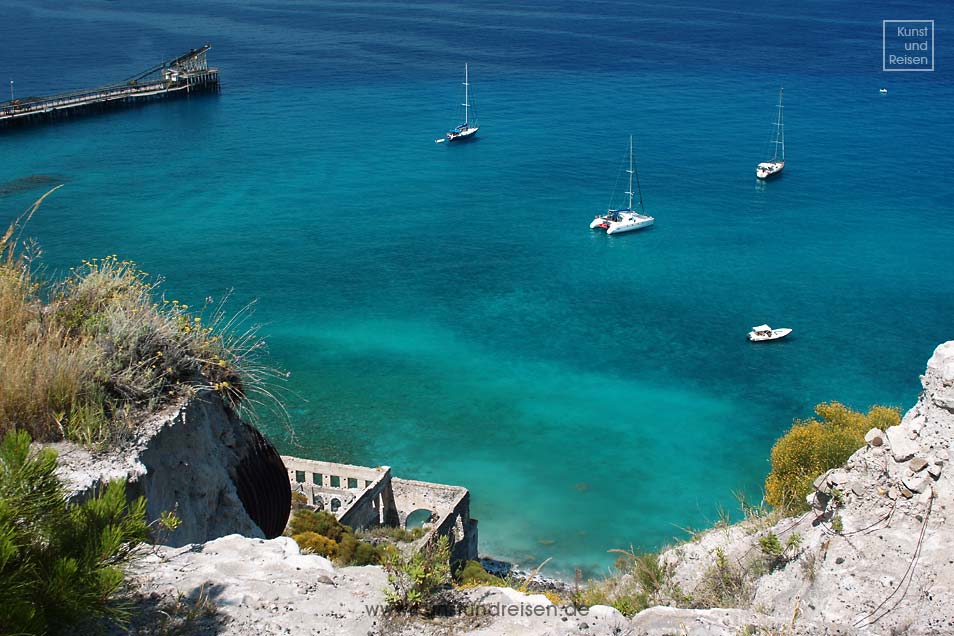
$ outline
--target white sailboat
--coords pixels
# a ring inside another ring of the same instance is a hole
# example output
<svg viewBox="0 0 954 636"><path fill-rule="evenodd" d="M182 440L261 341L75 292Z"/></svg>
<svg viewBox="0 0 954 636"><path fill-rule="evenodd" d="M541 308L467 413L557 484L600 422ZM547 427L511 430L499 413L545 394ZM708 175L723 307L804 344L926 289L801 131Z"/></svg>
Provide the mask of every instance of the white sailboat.
<svg viewBox="0 0 954 636"><path fill-rule="evenodd" d="M772 160L764 162L758 164L756 171L757 178L762 179L766 179L777 175L783 170L785 163L784 130L783 117L783 91L780 87L777 119L775 125L775 137L774 141L775 149L774 155Z"/></svg>
<svg viewBox="0 0 954 636"><path fill-rule="evenodd" d="M443 138L435 140L436 143L462 141L472 139L479 129L475 116L473 123L471 120L471 106L469 102L469 72L468 65L465 63L465 80L463 84L465 88L465 100L463 104L465 111L464 122L447 132Z"/></svg>
<svg viewBox="0 0 954 636"><path fill-rule="evenodd" d="M638 177L633 159L633 138L630 134L630 144L629 167L627 171L629 175L629 186L626 193L629 197L628 206L623 209L609 209L606 214L596 216L590 225L590 229L604 229L608 235L637 230L654 225L654 217L645 214L645 208ZM633 209L633 180L635 174L640 208L639 213Z"/></svg>

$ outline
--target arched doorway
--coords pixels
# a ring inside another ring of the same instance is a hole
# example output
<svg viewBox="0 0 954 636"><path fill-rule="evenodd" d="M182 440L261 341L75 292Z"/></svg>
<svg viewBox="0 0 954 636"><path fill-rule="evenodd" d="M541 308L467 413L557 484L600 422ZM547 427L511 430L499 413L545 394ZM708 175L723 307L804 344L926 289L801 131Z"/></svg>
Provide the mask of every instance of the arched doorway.
<svg viewBox="0 0 954 636"><path fill-rule="evenodd" d="M429 522L436 516L431 510L425 509L418 509L408 514L404 525L406 529L412 529L420 527Z"/></svg>

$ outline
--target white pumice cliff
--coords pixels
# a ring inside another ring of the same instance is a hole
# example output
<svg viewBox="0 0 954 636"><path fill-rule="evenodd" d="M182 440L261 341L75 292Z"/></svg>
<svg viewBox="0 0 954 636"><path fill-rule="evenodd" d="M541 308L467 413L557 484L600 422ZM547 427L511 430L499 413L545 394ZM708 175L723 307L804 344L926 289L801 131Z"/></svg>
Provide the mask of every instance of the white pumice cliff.
<svg viewBox="0 0 954 636"><path fill-rule="evenodd" d="M148 418L138 427L130 440L103 453L93 452L81 446L67 442L53 444L59 455L58 473L73 499L83 499L104 481L126 478L128 496L145 496L147 500L147 518L155 521L163 511L175 511L181 522L179 528L165 539L166 544L176 546L202 542L222 536L237 533L251 537L275 536L280 533L287 519L290 491L284 468L277 453L259 432L244 422L212 391L203 390L191 398L184 398Z"/></svg>
<svg viewBox="0 0 954 636"><path fill-rule="evenodd" d="M523 636L564 635L737 636L741 634L788 635L954 635L954 472L949 465L954 437L954 340L937 347L922 378L923 393L898 426L869 432L865 444L844 465L817 478L809 512L768 525L749 521L713 530L663 552L660 558L670 569L671 583L690 595L699 588L720 552L728 563L744 564L760 552L759 539L774 532L783 543L796 532L802 544L780 566L755 579L746 607L705 609L652 607L629 619L609 607L594 607L584 616L569 607L555 608L544 596L523 594L507 588L478 588L454 593L461 607L484 606L486 614L427 619L380 615L387 581L379 567L337 568L321 557L301 554L292 539L233 535L177 548L157 548L131 572L141 591L143 607L153 607L182 598L206 598L215 609L194 625L194 633L231 635L334 634L362 636L451 634Z"/></svg>

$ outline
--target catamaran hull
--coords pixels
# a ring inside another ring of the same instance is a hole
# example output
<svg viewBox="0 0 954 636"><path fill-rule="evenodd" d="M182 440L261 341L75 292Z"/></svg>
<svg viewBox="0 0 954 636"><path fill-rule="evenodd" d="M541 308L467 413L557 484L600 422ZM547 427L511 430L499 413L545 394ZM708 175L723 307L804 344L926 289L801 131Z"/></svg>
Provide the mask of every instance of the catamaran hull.
<svg viewBox="0 0 954 636"><path fill-rule="evenodd" d="M635 222L614 222L610 223L608 228L606 228L606 233L609 235L633 231L645 228L654 225L654 219L648 219Z"/></svg>

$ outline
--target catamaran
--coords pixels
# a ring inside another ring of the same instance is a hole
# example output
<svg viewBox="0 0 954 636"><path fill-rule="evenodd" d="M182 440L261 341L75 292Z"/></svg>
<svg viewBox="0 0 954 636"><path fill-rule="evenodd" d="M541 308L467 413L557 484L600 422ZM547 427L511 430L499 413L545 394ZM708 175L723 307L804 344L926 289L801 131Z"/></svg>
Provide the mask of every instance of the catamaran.
<svg viewBox="0 0 954 636"><path fill-rule="evenodd" d="M654 224L654 217L645 214L645 209L637 172L633 160L633 138L630 134L630 144L629 167L627 171L629 175L629 186L626 193L629 197L628 207L621 209L609 209L606 214L596 216L590 225L590 229L604 229L608 235L637 230ZM635 174L640 209L638 213L633 208L633 178Z"/></svg>
<svg viewBox="0 0 954 636"><path fill-rule="evenodd" d="M465 88L465 100L463 104L465 111L463 122L452 130L448 131L443 138L434 140L438 143L446 142L462 141L470 139L476 134L479 129L475 116L473 123L471 120L471 106L469 103L469 76L468 65L465 63L465 80L463 84Z"/></svg>
<svg viewBox="0 0 954 636"><path fill-rule="evenodd" d="M756 170L756 176L760 179L766 179L778 174L783 170L785 163L784 150L783 99L783 89L780 89L779 95L778 112L777 119L775 123L775 137L774 141L775 149L773 159L770 161L759 163Z"/></svg>

